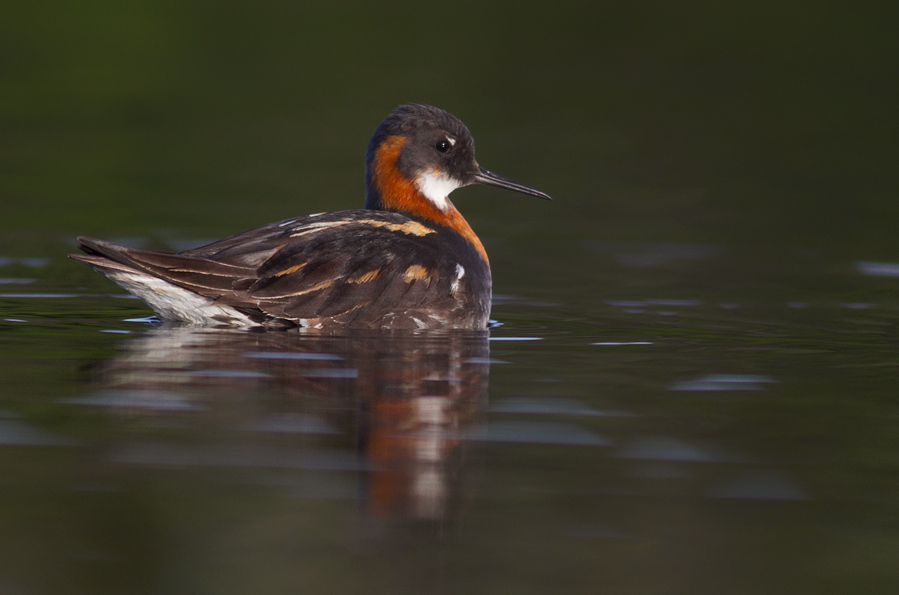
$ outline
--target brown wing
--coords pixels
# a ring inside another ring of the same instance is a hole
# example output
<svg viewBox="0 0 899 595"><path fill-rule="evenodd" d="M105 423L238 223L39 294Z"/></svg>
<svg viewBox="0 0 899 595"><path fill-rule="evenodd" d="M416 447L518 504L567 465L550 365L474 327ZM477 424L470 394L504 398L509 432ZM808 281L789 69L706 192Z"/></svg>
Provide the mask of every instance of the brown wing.
<svg viewBox="0 0 899 595"><path fill-rule="evenodd" d="M243 311L263 313L269 317L292 319L337 319L338 323L366 326L367 319L392 315L413 317L417 311L426 311L438 315L463 308L470 276L459 283L459 250L448 246L446 237L437 230L395 213L366 210L354 210L298 218L271 224L180 254L136 250L86 238L82 239L82 249L92 256L80 258L95 266L100 256L160 278ZM473 267L465 257L463 267Z"/></svg>

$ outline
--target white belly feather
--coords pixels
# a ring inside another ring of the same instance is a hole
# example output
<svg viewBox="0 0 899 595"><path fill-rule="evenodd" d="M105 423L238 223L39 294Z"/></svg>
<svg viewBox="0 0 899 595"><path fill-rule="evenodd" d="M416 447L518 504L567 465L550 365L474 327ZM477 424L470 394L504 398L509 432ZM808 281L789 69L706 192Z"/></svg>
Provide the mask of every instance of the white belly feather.
<svg viewBox="0 0 899 595"><path fill-rule="evenodd" d="M163 319L176 320L199 325L222 324L244 327L258 326L249 317L229 306L215 304L214 300L177 286L159 278L135 272L127 272L115 270L105 272L109 278L128 291L142 299L158 313Z"/></svg>

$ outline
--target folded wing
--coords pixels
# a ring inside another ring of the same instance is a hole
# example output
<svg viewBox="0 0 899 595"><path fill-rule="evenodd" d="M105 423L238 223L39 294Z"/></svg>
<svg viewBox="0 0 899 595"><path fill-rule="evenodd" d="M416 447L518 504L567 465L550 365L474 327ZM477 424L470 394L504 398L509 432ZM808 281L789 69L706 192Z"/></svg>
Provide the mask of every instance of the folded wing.
<svg viewBox="0 0 899 595"><path fill-rule="evenodd" d="M457 262L441 251L438 231L399 214L383 211L357 210L302 217L271 224L192 250L177 254L136 249L90 238L79 238L84 255L72 256L100 270L136 272L160 279L255 317L299 320L311 325L324 318L355 326L383 326L373 317L406 316L425 309L434 316L460 308Z"/></svg>

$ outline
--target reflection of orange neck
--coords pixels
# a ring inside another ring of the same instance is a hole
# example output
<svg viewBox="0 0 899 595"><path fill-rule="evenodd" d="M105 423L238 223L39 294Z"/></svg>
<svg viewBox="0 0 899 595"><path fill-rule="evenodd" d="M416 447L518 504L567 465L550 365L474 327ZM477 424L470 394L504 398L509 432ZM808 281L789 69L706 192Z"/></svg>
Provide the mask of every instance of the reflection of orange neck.
<svg viewBox="0 0 899 595"><path fill-rule="evenodd" d="M380 198L380 204L382 209L398 211L453 229L469 242L487 262L487 254L480 241L468 223L447 198L448 209L441 210L419 191L414 181L404 176L397 167L397 159L406 139L400 136L388 136L375 151L372 167L372 179Z"/></svg>

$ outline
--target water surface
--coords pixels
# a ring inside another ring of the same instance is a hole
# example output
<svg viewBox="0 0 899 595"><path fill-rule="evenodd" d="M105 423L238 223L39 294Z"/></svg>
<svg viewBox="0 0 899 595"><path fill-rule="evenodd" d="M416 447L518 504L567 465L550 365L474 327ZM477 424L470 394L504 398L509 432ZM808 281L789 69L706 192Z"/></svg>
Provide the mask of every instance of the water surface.
<svg viewBox="0 0 899 595"><path fill-rule="evenodd" d="M284 591L305 588L385 591L548 592L560 584L572 592L592 592L599 583L620 592L757 592L788 583L797 593L830 587L895 584L895 389L899 354L893 338L899 302L775 301L668 298L661 288L641 299L595 300L589 312L575 317L579 306L516 295L498 295L493 313L501 324L488 333L316 336L296 333L202 330L152 323L140 301L107 294L85 294L42 277L47 268L34 268L34 292L4 292L0 339L4 383L0 424L4 511L2 547L8 584L32 592L184 592ZM859 265L857 284L874 283L868 265Z"/></svg>
<svg viewBox="0 0 899 595"><path fill-rule="evenodd" d="M899 347L899 269L895 7L884 2L855 6L677 3L515 5L485 1L450 5L155 2L119 4L17 3L0 17L0 575L0 594L209 593L890 593L899 590ZM450 109L471 127L483 166L551 193L552 203L481 188L462 188L451 196L490 252L496 292L490 333L319 336L159 326L144 305L86 267L65 259L79 234L153 248L181 250L279 219L363 205L362 150L381 117L407 100Z"/></svg>

